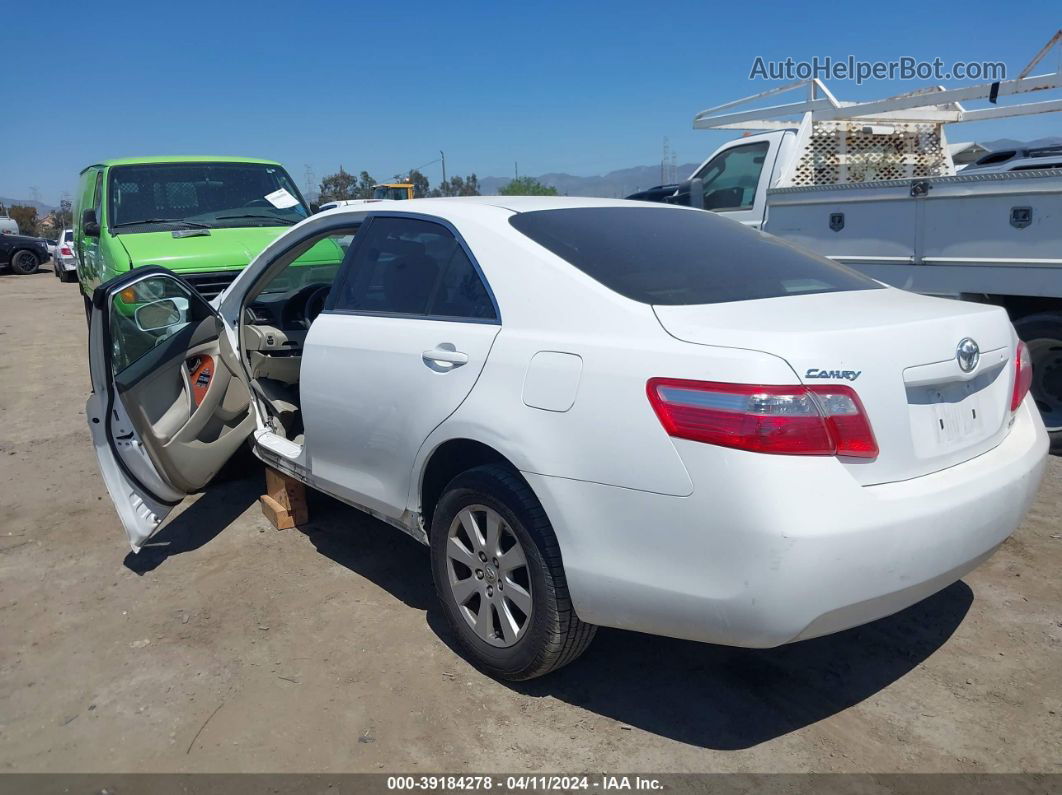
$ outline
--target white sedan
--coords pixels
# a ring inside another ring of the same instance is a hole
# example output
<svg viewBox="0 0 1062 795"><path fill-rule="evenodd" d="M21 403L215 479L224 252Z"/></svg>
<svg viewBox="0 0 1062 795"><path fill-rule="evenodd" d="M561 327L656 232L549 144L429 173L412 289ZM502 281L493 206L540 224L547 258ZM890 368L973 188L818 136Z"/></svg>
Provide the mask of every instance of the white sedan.
<svg viewBox="0 0 1062 795"><path fill-rule="evenodd" d="M173 272L141 267L95 290L90 333L92 395L86 410L103 476L135 551L185 496L202 488L249 436L261 460L428 543L437 594L470 659L492 675L515 680L538 676L576 659L600 625L723 644L768 647L831 633L891 614L945 587L985 560L1018 526L1040 483L1049 441L1031 398L1029 360L1002 309L899 291L715 214L692 209L597 199L481 197L346 205L303 221L275 240L211 306Z"/></svg>
<svg viewBox="0 0 1062 795"><path fill-rule="evenodd" d="M53 270L57 278L64 282L77 282L77 261L74 252L73 229L63 229L60 234L56 250L52 253Z"/></svg>

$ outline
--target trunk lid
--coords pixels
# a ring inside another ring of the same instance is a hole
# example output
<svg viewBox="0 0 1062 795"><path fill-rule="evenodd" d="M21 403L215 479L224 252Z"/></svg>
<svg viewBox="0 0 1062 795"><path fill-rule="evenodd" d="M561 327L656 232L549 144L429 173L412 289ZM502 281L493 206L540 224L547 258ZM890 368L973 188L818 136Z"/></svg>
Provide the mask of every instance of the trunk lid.
<svg viewBox="0 0 1062 795"><path fill-rule="evenodd" d="M863 403L881 451L875 460L840 459L859 483L867 485L910 479L955 465L996 447L1009 430L1015 338L1007 315L1002 308L919 295L892 288L793 296L717 304L653 307L664 330L678 339L697 344L757 350L784 358L794 370L794 380L807 385L838 383L853 387ZM958 345L967 338L976 342L981 354L971 372L964 372L957 357Z"/></svg>

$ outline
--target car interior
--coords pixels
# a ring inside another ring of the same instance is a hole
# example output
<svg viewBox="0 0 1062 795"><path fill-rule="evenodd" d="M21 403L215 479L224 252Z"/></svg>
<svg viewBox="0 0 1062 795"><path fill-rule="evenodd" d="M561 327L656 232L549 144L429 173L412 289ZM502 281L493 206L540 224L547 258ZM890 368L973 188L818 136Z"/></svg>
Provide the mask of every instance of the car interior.
<svg viewBox="0 0 1062 795"><path fill-rule="evenodd" d="M302 348L310 325L320 312L357 228L308 241L280 258L264 275L245 306L240 331L247 370L251 376L249 392L239 359L205 300L170 274L147 274L110 295L106 348L114 384L131 424L160 475L177 489L190 493L204 487L253 430L255 421L249 406L252 397L259 398L276 432L301 443L301 421L298 411L298 387ZM129 443L130 430L116 413L110 420L119 455L135 470L136 452Z"/></svg>
<svg viewBox="0 0 1062 795"><path fill-rule="evenodd" d="M361 235L356 250L353 243L361 227L342 229L308 241L277 259L245 299L241 328L241 347L254 394L260 399L273 432L300 446L304 442L299 390L303 348L310 326L326 306L367 313L484 319L496 316L492 301L467 254L452 233L437 224L412 219L378 218ZM343 260L356 256L341 280L335 281Z"/></svg>
<svg viewBox="0 0 1062 795"><path fill-rule="evenodd" d="M273 432L298 444L303 442L299 395L299 382L303 349L310 326L324 308L340 266L355 237L358 226L309 240L281 256L264 274L245 299L240 328L241 349L252 389L264 409Z"/></svg>

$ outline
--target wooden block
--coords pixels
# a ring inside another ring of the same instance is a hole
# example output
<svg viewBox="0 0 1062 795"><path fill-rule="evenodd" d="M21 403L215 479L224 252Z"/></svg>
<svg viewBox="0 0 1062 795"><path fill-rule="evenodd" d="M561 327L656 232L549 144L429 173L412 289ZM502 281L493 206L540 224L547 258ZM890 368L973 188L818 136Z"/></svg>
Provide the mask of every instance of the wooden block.
<svg viewBox="0 0 1062 795"><path fill-rule="evenodd" d="M260 499L263 513L277 529L289 529L308 522L308 506L306 501L305 486L300 482L267 466L266 471L266 493Z"/></svg>
<svg viewBox="0 0 1062 795"><path fill-rule="evenodd" d="M263 514L273 525L277 530L290 529L296 526L293 515L269 495L261 495L260 500Z"/></svg>

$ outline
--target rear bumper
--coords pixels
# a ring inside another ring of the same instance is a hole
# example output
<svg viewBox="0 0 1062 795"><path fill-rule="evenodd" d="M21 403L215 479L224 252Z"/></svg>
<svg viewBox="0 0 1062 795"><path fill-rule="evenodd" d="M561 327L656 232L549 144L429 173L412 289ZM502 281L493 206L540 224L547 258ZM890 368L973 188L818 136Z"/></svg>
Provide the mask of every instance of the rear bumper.
<svg viewBox="0 0 1062 795"><path fill-rule="evenodd" d="M67 258L60 255L52 259L58 269L68 272L76 271L77 267L76 259L72 257Z"/></svg>
<svg viewBox="0 0 1062 795"><path fill-rule="evenodd" d="M1042 423L1027 399L1006 439L991 451L950 469L907 481L876 486L861 487L836 459L762 455L683 441L675 441L696 488L690 497L676 497L525 473L555 526L576 611L587 622L657 634L737 646L768 647L835 632L894 613L951 584L987 558L1019 525L1042 479L1048 442Z"/></svg>

